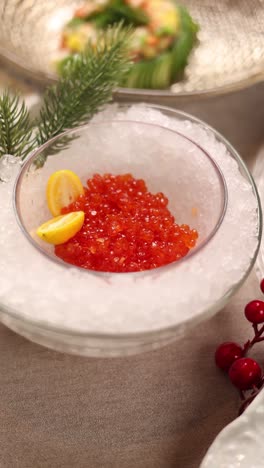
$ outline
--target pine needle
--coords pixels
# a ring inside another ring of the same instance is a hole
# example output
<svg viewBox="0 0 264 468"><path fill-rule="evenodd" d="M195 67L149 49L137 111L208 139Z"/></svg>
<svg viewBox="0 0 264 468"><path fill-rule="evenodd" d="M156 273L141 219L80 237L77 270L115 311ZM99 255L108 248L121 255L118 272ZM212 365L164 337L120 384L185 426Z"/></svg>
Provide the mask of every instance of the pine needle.
<svg viewBox="0 0 264 468"><path fill-rule="evenodd" d="M88 44L83 53L67 58L61 69L61 76L57 84L47 89L39 116L34 122L30 121L29 113L24 102L20 103L18 96L12 96L7 90L0 99L0 158L5 154L10 154L24 159L34 149L67 130L84 124L111 99L113 90L117 87L129 70L131 64L128 58L129 40L132 32L121 24L103 32L97 41L97 45ZM61 138L58 142L48 149L48 155L53 154L64 148L69 144L70 138ZM47 154L44 154L42 159L37 161L37 166L42 166L45 161Z"/></svg>
<svg viewBox="0 0 264 468"><path fill-rule="evenodd" d="M0 158L5 154L9 154L14 155L23 159L33 148L33 145L31 140L32 136L32 128L28 111L23 100L21 103L18 96L13 96L6 90L0 98Z"/></svg>
<svg viewBox="0 0 264 468"><path fill-rule="evenodd" d="M128 43L130 36L130 30L124 29L121 25L108 30L99 37L96 47L89 43L84 52L68 58L61 70L61 78L58 84L47 90L37 123L37 129L35 139L36 145L39 146L68 129L84 124L112 98L113 89L117 87L120 81L129 70L130 64L128 57ZM48 150L50 155L67 145L67 139L61 140Z"/></svg>

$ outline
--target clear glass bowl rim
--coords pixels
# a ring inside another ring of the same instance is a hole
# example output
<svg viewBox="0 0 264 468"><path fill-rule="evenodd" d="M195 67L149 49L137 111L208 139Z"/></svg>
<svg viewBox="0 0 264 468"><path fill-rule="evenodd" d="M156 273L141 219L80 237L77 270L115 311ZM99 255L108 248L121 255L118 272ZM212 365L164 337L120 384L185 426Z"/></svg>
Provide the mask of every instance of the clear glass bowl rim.
<svg viewBox="0 0 264 468"><path fill-rule="evenodd" d="M179 260L158 268L154 270L162 271L176 267L180 264L187 261L206 246L215 235L223 222L226 213L228 202L228 192L226 182L223 174L220 168L211 155L200 145L190 138L178 131L152 123L130 120L131 119L121 120L113 120L112 119L93 123L89 123L64 132L60 135L53 138L40 147L30 153L25 160L16 180L14 187L13 198L13 206L18 224L28 241L43 255L50 260L67 268L76 268L88 274L92 274L98 276L107 276L116 275L119 273L103 272L88 270L68 264L56 257L51 256L43 249L36 242L28 232L25 226L21 216L18 199L22 180L28 169L31 165L34 159L39 155L54 142L67 135L80 132L84 132L92 126L98 127L110 124L135 124L160 129L178 136L192 145L201 151L204 157L208 160L216 175L219 181L220 187L221 206L216 223L204 240L196 247L189 252L188 255ZM122 273L128 275L145 275L153 269L141 272L136 272Z"/></svg>
<svg viewBox="0 0 264 468"><path fill-rule="evenodd" d="M258 240L255 252L247 270L239 282L235 285L221 298L215 304L204 311L196 317L185 321L183 326L187 326L188 322L191 321L193 326L197 325L205 317L210 315L211 308L217 310L217 305L227 299L239 289L250 273L255 263L259 251L262 234L262 214L260 198L253 178L247 167L235 149L219 132L209 125L198 118L191 115L183 111L160 105L145 103L146 107L152 108L181 119L186 119L197 124L210 131L223 143L242 169L250 183L257 202L258 216ZM153 331L116 334L112 333L99 333L72 331L66 328L58 327L51 325L47 322L43 321L33 321L24 316L22 317L12 309L0 304L1 308L0 313L4 313L12 319L20 321L36 330L40 330L52 333L57 333L69 337L92 338L111 341L133 340L137 338L149 340L158 340L161 333L176 333L180 325L179 324ZM128 108L131 104L131 102L119 104L121 108ZM29 157L33 158L39 149L32 152ZM27 157L26 162L29 161Z"/></svg>

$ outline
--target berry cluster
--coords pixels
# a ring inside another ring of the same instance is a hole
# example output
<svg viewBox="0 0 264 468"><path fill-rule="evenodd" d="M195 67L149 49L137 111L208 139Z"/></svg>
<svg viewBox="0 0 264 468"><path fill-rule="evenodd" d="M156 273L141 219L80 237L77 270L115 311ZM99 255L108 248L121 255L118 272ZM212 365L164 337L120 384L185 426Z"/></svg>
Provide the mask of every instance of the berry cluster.
<svg viewBox="0 0 264 468"><path fill-rule="evenodd" d="M264 301L254 300L246 305L245 310L245 317L252 325L254 331L254 335L253 339L249 340L242 346L233 342L227 342L220 345L215 352L215 361L217 366L222 370L228 373L230 379L233 384L239 391L240 396L242 400L242 404L239 413L240 415L254 399L264 385L264 375L260 366L254 359L247 357L249 351L255 344L264 340ZM261 282L260 287L263 294L264 294L264 278Z"/></svg>

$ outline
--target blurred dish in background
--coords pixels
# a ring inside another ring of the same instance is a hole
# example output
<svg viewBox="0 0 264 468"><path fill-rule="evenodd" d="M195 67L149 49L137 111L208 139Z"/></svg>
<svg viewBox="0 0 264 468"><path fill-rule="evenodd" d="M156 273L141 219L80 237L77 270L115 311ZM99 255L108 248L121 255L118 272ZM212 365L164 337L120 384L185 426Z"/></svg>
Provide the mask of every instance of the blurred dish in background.
<svg viewBox="0 0 264 468"><path fill-rule="evenodd" d="M59 73L63 67L69 54L75 54L84 50L88 40L96 45L99 39L98 34L109 27L121 22L126 26L131 26L134 30L129 47L133 64L132 68L122 85L130 88L155 89L167 89L174 82L183 78L184 70L188 62L189 56L197 40L198 25L194 22L186 9L177 5L174 0L97 0L87 1L81 7L76 10L72 19L63 30L61 44L61 51L66 54L66 58L58 62L57 69Z"/></svg>
<svg viewBox="0 0 264 468"><path fill-rule="evenodd" d="M172 103L180 97L189 98L196 96L205 96L240 89L263 79L264 73L264 36L263 31L264 17L263 0L232 0L223 0L217 3L207 0L186 0L181 2L187 9L200 26L200 30L198 34L199 44L191 55L183 80L179 81L166 90L122 88L118 89L116 94L117 98L148 101L155 100ZM76 9L84 4L75 0L61 0L57 3L52 0L37 0L33 2L29 0L0 0L0 55L13 65L17 67L31 78L37 80L43 84L57 79L51 65L57 55L60 45L63 28L72 18Z"/></svg>

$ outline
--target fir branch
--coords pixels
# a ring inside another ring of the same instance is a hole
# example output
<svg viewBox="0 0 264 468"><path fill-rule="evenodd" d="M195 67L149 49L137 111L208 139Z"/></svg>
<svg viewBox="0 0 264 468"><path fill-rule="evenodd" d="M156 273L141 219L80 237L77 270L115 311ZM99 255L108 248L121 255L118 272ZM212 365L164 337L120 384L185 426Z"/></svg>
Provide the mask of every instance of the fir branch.
<svg viewBox="0 0 264 468"><path fill-rule="evenodd" d="M18 96L13 97L7 90L0 99L0 158L5 154L11 154L23 159L34 149L67 130L84 124L111 99L113 90L123 79L130 67L129 50L130 29L125 29L121 23L119 26L111 28L99 36L96 47L89 43L83 53L67 58L61 69L61 77L57 85L51 87L46 91L39 117L34 122L30 121L29 113L24 102L20 103ZM47 150L36 163L38 167L43 165L47 156L55 153L69 145L70 137L64 137Z"/></svg>
<svg viewBox="0 0 264 468"><path fill-rule="evenodd" d="M6 90L0 98L0 158L5 154L10 154L22 158L22 159L33 149L34 145L32 141L32 126L30 120L29 113L23 100L21 103L18 96L13 96Z"/></svg>
<svg viewBox="0 0 264 468"><path fill-rule="evenodd" d="M43 104L37 124L35 139L36 146L40 146L51 138L60 134L66 130L84 124L97 112L101 109L103 105L111 100L113 90L128 71L130 67L130 62L128 58L128 45L131 31L120 25L118 27L110 28L98 38L96 46L88 44L84 52L68 58L61 69L61 78L58 84L48 89L45 95ZM49 150L49 154L53 154L69 143L68 138L55 143Z"/></svg>

